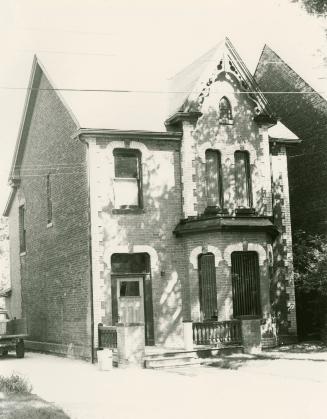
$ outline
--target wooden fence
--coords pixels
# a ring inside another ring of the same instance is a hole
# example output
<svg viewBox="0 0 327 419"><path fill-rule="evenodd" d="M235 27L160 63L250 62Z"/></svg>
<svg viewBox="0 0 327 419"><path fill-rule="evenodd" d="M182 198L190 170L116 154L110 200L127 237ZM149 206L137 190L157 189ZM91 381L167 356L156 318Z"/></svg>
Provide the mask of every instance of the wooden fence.
<svg viewBox="0 0 327 419"><path fill-rule="evenodd" d="M117 348L117 330L115 326L105 326L101 323L99 323L98 326L98 347L101 348L110 348L112 349Z"/></svg>

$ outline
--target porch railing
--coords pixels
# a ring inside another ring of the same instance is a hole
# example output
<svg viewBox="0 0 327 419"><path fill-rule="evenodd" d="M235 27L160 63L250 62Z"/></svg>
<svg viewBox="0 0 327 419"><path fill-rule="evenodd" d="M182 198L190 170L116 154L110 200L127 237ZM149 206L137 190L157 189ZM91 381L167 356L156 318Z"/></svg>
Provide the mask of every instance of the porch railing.
<svg viewBox="0 0 327 419"><path fill-rule="evenodd" d="M230 320L232 321L212 322L197 322L193 323L193 342L198 345L202 345L225 344L241 344L241 324L239 320Z"/></svg>
<svg viewBox="0 0 327 419"><path fill-rule="evenodd" d="M101 348L108 348L112 349L117 348L117 328L114 326L105 326L101 323L99 323L98 326L98 347Z"/></svg>

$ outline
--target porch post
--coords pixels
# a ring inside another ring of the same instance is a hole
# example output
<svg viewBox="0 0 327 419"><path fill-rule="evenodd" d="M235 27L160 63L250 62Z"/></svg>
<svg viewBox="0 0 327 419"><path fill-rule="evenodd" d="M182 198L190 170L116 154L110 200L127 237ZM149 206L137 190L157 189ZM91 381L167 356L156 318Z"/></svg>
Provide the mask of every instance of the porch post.
<svg viewBox="0 0 327 419"><path fill-rule="evenodd" d="M193 350L193 322L189 320L183 320L183 332L184 344L184 348L187 350Z"/></svg>
<svg viewBox="0 0 327 419"><path fill-rule="evenodd" d="M141 366L142 368L144 359L145 351L145 329L143 323L133 323L127 324L117 323L117 345L118 367Z"/></svg>
<svg viewBox="0 0 327 419"><path fill-rule="evenodd" d="M244 348L244 352L247 353L253 354L261 352L261 320L256 318L252 319L241 319L242 343Z"/></svg>

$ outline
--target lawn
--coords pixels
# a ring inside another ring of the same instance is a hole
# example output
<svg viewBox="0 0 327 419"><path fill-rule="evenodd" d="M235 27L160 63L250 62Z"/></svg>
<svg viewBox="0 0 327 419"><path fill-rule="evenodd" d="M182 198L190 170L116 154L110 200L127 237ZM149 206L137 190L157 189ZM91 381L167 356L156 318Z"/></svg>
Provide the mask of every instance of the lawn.
<svg viewBox="0 0 327 419"><path fill-rule="evenodd" d="M26 379L16 374L13 374L9 377L0 376L0 418L11 419L69 419L69 417L60 409L54 405L43 400L36 395L32 394L32 388Z"/></svg>

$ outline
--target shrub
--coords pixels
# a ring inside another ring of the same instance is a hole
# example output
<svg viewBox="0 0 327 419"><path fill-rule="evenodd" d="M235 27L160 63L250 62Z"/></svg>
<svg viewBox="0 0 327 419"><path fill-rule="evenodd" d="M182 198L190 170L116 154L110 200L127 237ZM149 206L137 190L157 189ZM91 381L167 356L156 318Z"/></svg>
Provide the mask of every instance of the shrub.
<svg viewBox="0 0 327 419"><path fill-rule="evenodd" d="M18 374L12 373L12 375L8 377L0 376L0 391L6 394L30 394L32 390L32 386L31 385L26 378L22 377Z"/></svg>

